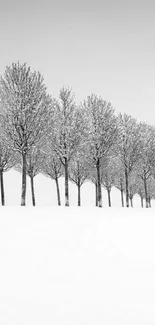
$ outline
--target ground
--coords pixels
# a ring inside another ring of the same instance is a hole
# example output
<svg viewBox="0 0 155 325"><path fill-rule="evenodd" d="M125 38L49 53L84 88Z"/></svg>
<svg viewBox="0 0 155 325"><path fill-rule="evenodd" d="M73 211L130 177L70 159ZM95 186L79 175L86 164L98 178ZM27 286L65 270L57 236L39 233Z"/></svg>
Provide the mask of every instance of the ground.
<svg viewBox="0 0 155 325"><path fill-rule="evenodd" d="M97 208L55 207L43 208L5 207L1 209L0 228L0 324L5 325L52 325L104 325L146 325L155 324L155 276L155 256L154 252L155 244L154 230L155 226L154 209L145 209Z"/></svg>

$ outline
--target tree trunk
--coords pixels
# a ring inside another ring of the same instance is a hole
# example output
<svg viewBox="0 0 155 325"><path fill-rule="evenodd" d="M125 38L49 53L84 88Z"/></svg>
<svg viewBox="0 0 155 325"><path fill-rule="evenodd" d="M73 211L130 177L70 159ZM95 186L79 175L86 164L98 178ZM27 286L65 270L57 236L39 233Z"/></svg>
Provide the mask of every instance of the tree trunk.
<svg viewBox="0 0 155 325"><path fill-rule="evenodd" d="M143 198L144 197L140 196L141 200L141 206L143 209Z"/></svg>
<svg viewBox="0 0 155 325"><path fill-rule="evenodd" d="M121 184L121 191L120 189L121 193L121 199L122 207L124 207L124 202L123 189Z"/></svg>
<svg viewBox="0 0 155 325"><path fill-rule="evenodd" d="M151 198L149 196L148 200L148 204L151 209Z"/></svg>
<svg viewBox="0 0 155 325"><path fill-rule="evenodd" d="M68 167L68 161L66 157L65 160L65 206L69 206L69 182Z"/></svg>
<svg viewBox="0 0 155 325"><path fill-rule="evenodd" d="M126 166L125 169L125 179L126 193L126 207L129 207L129 187L128 176L128 172Z"/></svg>
<svg viewBox="0 0 155 325"><path fill-rule="evenodd" d="M3 207L5 205L5 201L4 188L3 174L3 170L1 168L0 172L0 176L1 188L1 203Z"/></svg>
<svg viewBox="0 0 155 325"><path fill-rule="evenodd" d="M110 208L111 206L111 195L110 197L111 190L107 189L108 197L108 204Z"/></svg>
<svg viewBox="0 0 155 325"><path fill-rule="evenodd" d="M56 184L57 194L58 206L61 206L61 202L60 195L59 184L57 176L55 180Z"/></svg>
<svg viewBox="0 0 155 325"><path fill-rule="evenodd" d="M35 205L35 200L34 187L34 177L32 176L30 177L31 183L31 189L32 199L32 203L34 207Z"/></svg>
<svg viewBox="0 0 155 325"><path fill-rule="evenodd" d="M81 190L80 192L81 188L80 183L78 179L78 206L81 206Z"/></svg>
<svg viewBox="0 0 155 325"><path fill-rule="evenodd" d="M147 186L146 178L144 176L144 186L145 194L146 208L150 207L149 206L148 199Z"/></svg>
<svg viewBox="0 0 155 325"><path fill-rule="evenodd" d="M130 202L132 208L133 206L133 197L130 197Z"/></svg>
<svg viewBox="0 0 155 325"><path fill-rule="evenodd" d="M102 207L102 194L101 187L100 172L100 162L99 158L96 165L97 171L97 179L98 193L98 206L101 207Z"/></svg>
<svg viewBox="0 0 155 325"><path fill-rule="evenodd" d="M26 204L26 153L23 153L22 156L22 186L21 201L21 206L25 206Z"/></svg>
<svg viewBox="0 0 155 325"><path fill-rule="evenodd" d="M95 184L95 194L96 202L96 206L98 206L98 190L97 181Z"/></svg>

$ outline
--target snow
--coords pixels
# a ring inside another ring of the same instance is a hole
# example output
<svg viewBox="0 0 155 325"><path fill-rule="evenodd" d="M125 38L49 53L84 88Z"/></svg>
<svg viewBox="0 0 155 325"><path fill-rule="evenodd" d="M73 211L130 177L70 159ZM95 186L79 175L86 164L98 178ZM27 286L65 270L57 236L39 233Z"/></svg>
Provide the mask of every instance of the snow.
<svg viewBox="0 0 155 325"><path fill-rule="evenodd" d="M147 325L155 324L155 256L154 252L155 244L155 226L154 209L143 209L139 208L129 209L123 208L67 207L5 207L1 209L0 226L0 324L5 325L80 325Z"/></svg>

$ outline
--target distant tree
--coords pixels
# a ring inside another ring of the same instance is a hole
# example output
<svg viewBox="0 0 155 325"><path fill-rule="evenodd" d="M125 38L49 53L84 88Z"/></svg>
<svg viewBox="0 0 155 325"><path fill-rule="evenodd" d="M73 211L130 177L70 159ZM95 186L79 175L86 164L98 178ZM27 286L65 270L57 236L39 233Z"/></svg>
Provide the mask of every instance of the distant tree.
<svg viewBox="0 0 155 325"><path fill-rule="evenodd" d="M74 183L75 183L78 189L78 206L81 206L81 187L86 180L89 176L89 170L88 165L83 154L79 152L74 156L74 158L71 162L70 166L69 167L69 179Z"/></svg>
<svg viewBox="0 0 155 325"><path fill-rule="evenodd" d="M95 95L87 96L87 100L84 101L83 108L85 116L85 121L87 128L87 139L86 143L87 149L87 158L92 166L96 168L97 184L98 206L102 208L102 202L101 179L101 159L106 158L110 153L114 147L117 139L118 133L117 122L116 118L114 114L114 110L111 105L99 97L99 98Z"/></svg>
<svg viewBox="0 0 155 325"><path fill-rule="evenodd" d="M4 188L3 173L11 169L16 163L16 157L13 151L8 147L6 141L5 143L5 139L1 138L0 139L0 175L1 193L1 203L3 207L5 204L5 195Z"/></svg>
<svg viewBox="0 0 155 325"><path fill-rule="evenodd" d="M136 163L137 163L141 156L141 143L140 139L141 133L141 127L139 123L137 123L136 119L135 119L130 116L126 114L119 114L118 121L120 136L119 134L119 139L117 148L118 150L118 154L122 164L124 172L125 180L126 205L128 208L129 206L129 176L133 169Z"/></svg>
<svg viewBox="0 0 155 325"><path fill-rule="evenodd" d="M29 150L41 140L46 134L50 121L50 116L51 98L47 95L45 86L43 82L43 78L39 72L31 72L31 69L25 64L21 65L18 61L18 63L13 63L12 66L6 67L4 76L0 78L0 91L1 113L1 123L3 127L6 140L11 149L20 153L22 160L22 183L21 204L23 207L26 203L26 158Z"/></svg>
<svg viewBox="0 0 155 325"><path fill-rule="evenodd" d="M51 132L49 141L52 148L55 152L60 160L64 168L65 182L65 205L69 207L69 165L75 154L81 141L83 129L84 127L82 115L80 111L76 106L74 100L74 96L70 89L63 87L60 91L59 97L59 101L57 101L55 108L54 122L54 126Z"/></svg>
<svg viewBox="0 0 155 325"><path fill-rule="evenodd" d="M62 164L60 160L57 155L53 152L49 152L51 153L45 155L44 158L43 163L41 169L42 174L43 174L48 177L49 177L54 180L55 180L56 187L57 193L57 198L59 207L61 204L60 192L59 185L59 178L63 175L63 171Z"/></svg>

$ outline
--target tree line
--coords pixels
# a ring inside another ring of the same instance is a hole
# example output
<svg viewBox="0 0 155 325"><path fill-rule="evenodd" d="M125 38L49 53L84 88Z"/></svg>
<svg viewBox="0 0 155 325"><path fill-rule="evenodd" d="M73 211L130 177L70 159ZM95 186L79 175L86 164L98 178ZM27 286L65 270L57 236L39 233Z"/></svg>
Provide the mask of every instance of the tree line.
<svg viewBox="0 0 155 325"><path fill-rule="evenodd" d="M81 206L81 187L86 180L94 183L95 193L95 205L102 208L102 187L106 188L109 206L111 206L111 190L113 186L120 190L120 196L122 207L133 207L133 198L135 194L139 195L142 208L144 200L146 208L151 206L151 200L155 198L155 127L144 122L139 122L131 116L126 114L116 114L111 104L95 94L89 96L79 105L75 104L73 91L66 87L62 87L57 99L48 94L43 77L39 72L33 71L27 65L18 62L6 67L4 74L0 78L0 169L1 203L5 205L3 173L12 168L20 172L22 177L21 196L21 205L26 206L26 196L27 174L31 181L32 204L36 204L35 199L34 178L40 173L55 180L57 193L58 205L61 205L61 200L59 186L59 178L63 176L65 181L65 205L69 207L69 181L73 182L78 188L77 206Z"/></svg>

